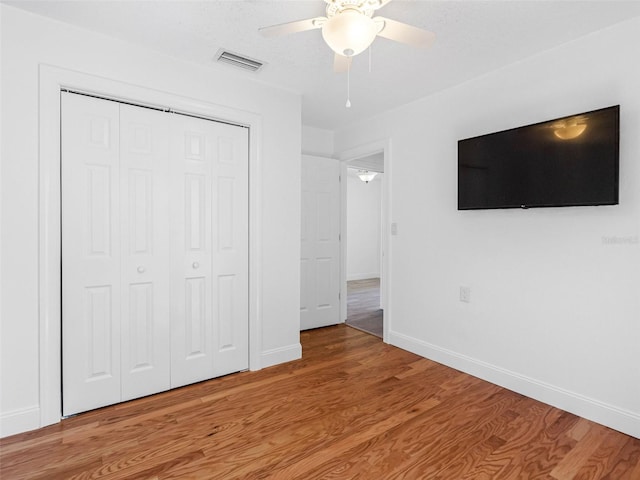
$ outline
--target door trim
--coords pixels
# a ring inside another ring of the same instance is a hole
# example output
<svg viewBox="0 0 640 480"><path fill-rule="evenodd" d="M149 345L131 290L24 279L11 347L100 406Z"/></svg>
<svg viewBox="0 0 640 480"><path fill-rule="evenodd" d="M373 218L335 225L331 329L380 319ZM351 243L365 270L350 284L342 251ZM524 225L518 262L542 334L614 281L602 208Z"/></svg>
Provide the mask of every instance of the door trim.
<svg viewBox="0 0 640 480"><path fill-rule="evenodd" d="M392 144L391 139L387 138L358 146L339 152L337 157L341 162L341 176L346 180L348 162L376 153L383 152L384 160L384 175L382 175L381 228L382 269L381 276L381 305L384 310L383 321L383 341L389 344L389 334L391 330L393 314L392 303L389 295L392 275L391 266L391 233L390 229L391 211ZM341 243L341 296L343 300L347 298L346 261L346 242ZM346 217L346 181L342 181L341 203L341 228L342 232L347 232ZM346 300L342 305L341 318L345 321L347 317Z"/></svg>
<svg viewBox="0 0 640 480"><path fill-rule="evenodd" d="M166 106L171 109L225 122L249 127L249 370L259 370L261 366L262 313L260 300L262 293L261 274L262 262L260 249L262 220L259 207L262 195L261 174L261 150L262 122L260 114L238 110L177 95L48 65L40 65L39 74L39 252L39 381L40 427L59 422L62 418L61 363L61 194L60 175L61 159L60 136L61 127L60 112L61 107L60 90L67 89L141 105Z"/></svg>

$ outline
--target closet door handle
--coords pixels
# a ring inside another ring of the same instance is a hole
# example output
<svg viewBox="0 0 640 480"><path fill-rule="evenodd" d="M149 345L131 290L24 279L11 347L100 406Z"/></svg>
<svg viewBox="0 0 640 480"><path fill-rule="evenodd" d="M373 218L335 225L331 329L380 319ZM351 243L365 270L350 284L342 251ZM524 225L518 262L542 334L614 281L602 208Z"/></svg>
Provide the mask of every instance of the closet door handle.
<svg viewBox="0 0 640 480"><path fill-rule="evenodd" d="M137 268L137 272L141 274L145 272L146 270L144 266L138 266Z"/></svg>
<svg viewBox="0 0 640 480"><path fill-rule="evenodd" d="M200 265L199 264L198 262L193 262L192 264L192 268L194 269L198 269Z"/></svg>

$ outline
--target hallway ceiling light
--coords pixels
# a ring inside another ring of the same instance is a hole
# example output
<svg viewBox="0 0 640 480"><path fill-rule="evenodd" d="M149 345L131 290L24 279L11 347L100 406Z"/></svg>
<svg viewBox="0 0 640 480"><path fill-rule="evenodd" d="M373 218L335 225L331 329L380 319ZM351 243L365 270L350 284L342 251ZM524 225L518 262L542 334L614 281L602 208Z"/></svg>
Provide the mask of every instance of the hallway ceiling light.
<svg viewBox="0 0 640 480"><path fill-rule="evenodd" d="M363 182L368 183L372 180L374 179L377 174L377 172L372 172L365 170L359 170L357 174L358 176Z"/></svg>

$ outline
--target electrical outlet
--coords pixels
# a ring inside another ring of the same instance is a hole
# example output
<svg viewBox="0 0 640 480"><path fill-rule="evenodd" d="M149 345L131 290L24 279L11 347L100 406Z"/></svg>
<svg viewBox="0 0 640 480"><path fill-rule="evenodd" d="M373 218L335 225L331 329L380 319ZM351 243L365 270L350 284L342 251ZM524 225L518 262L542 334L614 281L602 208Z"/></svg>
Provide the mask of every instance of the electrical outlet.
<svg viewBox="0 0 640 480"><path fill-rule="evenodd" d="M460 286L459 296L460 302L469 303L470 303L470 296L471 294L470 287L466 286Z"/></svg>

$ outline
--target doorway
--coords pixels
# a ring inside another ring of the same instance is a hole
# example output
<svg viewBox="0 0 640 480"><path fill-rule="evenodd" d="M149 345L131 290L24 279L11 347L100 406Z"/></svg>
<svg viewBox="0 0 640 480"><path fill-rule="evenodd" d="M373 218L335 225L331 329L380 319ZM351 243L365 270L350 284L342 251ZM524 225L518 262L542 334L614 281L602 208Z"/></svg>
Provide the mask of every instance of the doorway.
<svg viewBox="0 0 640 480"><path fill-rule="evenodd" d="M384 173L384 152L380 151L347 162L346 189L346 272L347 308L346 324L350 326L379 337L383 338L384 315L381 300L381 281L383 260L382 249L382 188Z"/></svg>

